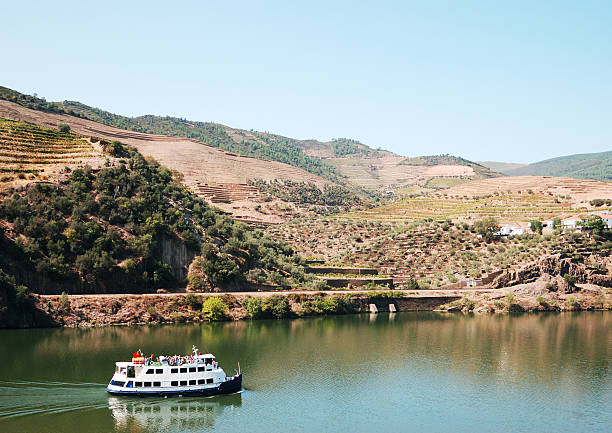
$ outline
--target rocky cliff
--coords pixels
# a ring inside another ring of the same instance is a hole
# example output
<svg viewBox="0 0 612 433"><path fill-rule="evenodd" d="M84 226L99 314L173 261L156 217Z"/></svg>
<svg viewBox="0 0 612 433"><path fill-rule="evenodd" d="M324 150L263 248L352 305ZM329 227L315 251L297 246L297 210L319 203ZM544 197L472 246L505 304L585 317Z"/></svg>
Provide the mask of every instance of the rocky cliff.
<svg viewBox="0 0 612 433"><path fill-rule="evenodd" d="M593 284L604 287L612 287L612 274L610 270L611 265L609 258L601 258L593 257L586 263L582 257L572 257L562 254L555 254L543 258L536 262L530 263L516 269L506 271L493 280L492 287L499 288L505 288L527 283L531 283L543 277L549 280L551 285L565 292L573 292L575 283Z"/></svg>

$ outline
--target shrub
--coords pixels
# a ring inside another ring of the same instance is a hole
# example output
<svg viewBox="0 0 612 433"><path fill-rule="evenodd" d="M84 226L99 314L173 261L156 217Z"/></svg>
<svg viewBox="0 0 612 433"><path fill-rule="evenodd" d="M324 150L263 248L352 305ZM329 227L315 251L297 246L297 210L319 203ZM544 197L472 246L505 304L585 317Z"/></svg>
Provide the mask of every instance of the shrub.
<svg viewBox="0 0 612 433"><path fill-rule="evenodd" d="M511 312L524 312L525 310L520 304L516 303L513 303L508 306L508 311Z"/></svg>
<svg viewBox="0 0 612 433"><path fill-rule="evenodd" d="M243 301L243 305L249 317L253 319L260 317L262 314L262 299L259 297L253 297L249 296Z"/></svg>
<svg viewBox="0 0 612 433"><path fill-rule="evenodd" d="M58 126L58 130L63 133L69 133L71 129L69 125L64 123L60 123Z"/></svg>
<svg viewBox="0 0 612 433"><path fill-rule="evenodd" d="M418 290L419 288L419 284L417 280L413 278L411 278L408 283L407 288L409 290Z"/></svg>
<svg viewBox="0 0 612 433"><path fill-rule="evenodd" d="M205 300L202 306L202 312L205 318L211 321L219 321L224 319L226 313L229 309L228 305L221 299L217 296L212 296Z"/></svg>
<svg viewBox="0 0 612 433"><path fill-rule="evenodd" d="M318 314L332 314L337 312L338 306L337 298L329 296L331 297L316 298L310 302L310 307L312 311Z"/></svg>
<svg viewBox="0 0 612 433"><path fill-rule="evenodd" d="M173 323L182 323L186 321L186 318L184 314L180 312L173 312L170 317Z"/></svg>
<svg viewBox="0 0 612 433"><path fill-rule="evenodd" d="M506 301L508 304L512 304L515 298L515 297L514 293L510 292L507 292L505 296Z"/></svg>
<svg viewBox="0 0 612 433"><path fill-rule="evenodd" d="M574 286L577 281L577 277L568 273L567 273L563 275L564 280L567 282L570 287Z"/></svg>
<svg viewBox="0 0 612 433"><path fill-rule="evenodd" d="M281 295L273 295L263 299L262 304L262 313L268 316L276 318L283 318L288 317L291 311L290 305L288 300L285 296Z"/></svg>
<svg viewBox="0 0 612 433"><path fill-rule="evenodd" d="M113 141L110 143L106 144L106 141L103 147L103 151L115 157L123 157L128 156L128 152L127 151L121 142L117 141Z"/></svg>
<svg viewBox="0 0 612 433"><path fill-rule="evenodd" d="M460 300L460 303L464 309L468 311L472 311L476 305L476 302L466 297L465 297Z"/></svg>
<svg viewBox="0 0 612 433"><path fill-rule="evenodd" d="M67 293L65 291L61 293L60 298L58 304L59 310L65 313L69 312L71 307L70 304Z"/></svg>
<svg viewBox="0 0 612 433"><path fill-rule="evenodd" d="M548 307L548 303L546 299L544 297L540 296L538 296L536 300L537 300L538 304L544 307Z"/></svg>
<svg viewBox="0 0 612 433"><path fill-rule="evenodd" d="M16 286L15 291L15 297L16 303L22 305L30 301L31 300L28 287L21 285L20 286Z"/></svg>
<svg viewBox="0 0 612 433"><path fill-rule="evenodd" d="M580 308L580 304L574 296L569 296L566 300L566 304L572 309L576 309Z"/></svg>
<svg viewBox="0 0 612 433"><path fill-rule="evenodd" d="M353 300L350 295L345 295L341 296L333 296L336 300L337 304L336 312L345 314L354 312L355 308Z"/></svg>
<svg viewBox="0 0 612 433"><path fill-rule="evenodd" d="M192 293L190 293L185 296L183 300L183 305L187 305L193 309L200 309L202 308L202 304L201 297Z"/></svg>

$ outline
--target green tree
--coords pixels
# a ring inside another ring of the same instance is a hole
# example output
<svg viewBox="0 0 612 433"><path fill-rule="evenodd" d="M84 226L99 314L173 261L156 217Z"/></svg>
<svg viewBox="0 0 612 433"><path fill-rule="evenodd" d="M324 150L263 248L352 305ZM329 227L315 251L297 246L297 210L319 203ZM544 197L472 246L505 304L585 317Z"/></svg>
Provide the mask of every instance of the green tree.
<svg viewBox="0 0 612 433"><path fill-rule="evenodd" d="M243 301L243 305L246 311L250 318L254 319L260 317L262 314L262 299L259 297L253 297L249 296Z"/></svg>
<svg viewBox="0 0 612 433"><path fill-rule="evenodd" d="M494 217L488 217L481 220L477 221L473 224L473 228L476 233L481 235L488 242L492 241L499 230L499 223Z"/></svg>
<svg viewBox="0 0 612 433"><path fill-rule="evenodd" d="M290 314L291 310L290 305L288 300L285 296L279 295L273 295L265 298L262 302L262 313L277 318L285 318Z"/></svg>
<svg viewBox="0 0 612 433"><path fill-rule="evenodd" d="M535 233L542 234L543 226L541 221L539 220L534 220L530 221L530 229Z"/></svg>
<svg viewBox="0 0 612 433"><path fill-rule="evenodd" d="M604 233L607 229L607 225L600 216L596 215L591 215L586 221L577 223L584 229L600 235Z"/></svg>
<svg viewBox="0 0 612 433"><path fill-rule="evenodd" d="M202 312L205 317L210 321L219 321L224 319L226 313L229 309L228 305L221 299L216 296L212 296L205 300L202 306Z"/></svg>

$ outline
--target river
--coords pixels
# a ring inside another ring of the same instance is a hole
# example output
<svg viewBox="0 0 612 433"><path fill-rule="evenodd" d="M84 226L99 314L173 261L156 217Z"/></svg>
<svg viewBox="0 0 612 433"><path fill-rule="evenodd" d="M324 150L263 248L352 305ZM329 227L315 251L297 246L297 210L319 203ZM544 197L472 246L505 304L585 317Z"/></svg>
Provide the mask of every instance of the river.
<svg viewBox="0 0 612 433"><path fill-rule="evenodd" d="M512 315L464 315L427 312L326 317L289 320L85 329L0 330L0 432L303 432L352 431L359 432L605 432L612 426L612 376L610 355L612 350L612 314L608 312L550 313ZM146 353L188 353L192 344L215 354L229 375L239 360L244 376L244 391L239 394L206 398L137 399L110 397L104 390L118 360L128 360L138 347Z"/></svg>

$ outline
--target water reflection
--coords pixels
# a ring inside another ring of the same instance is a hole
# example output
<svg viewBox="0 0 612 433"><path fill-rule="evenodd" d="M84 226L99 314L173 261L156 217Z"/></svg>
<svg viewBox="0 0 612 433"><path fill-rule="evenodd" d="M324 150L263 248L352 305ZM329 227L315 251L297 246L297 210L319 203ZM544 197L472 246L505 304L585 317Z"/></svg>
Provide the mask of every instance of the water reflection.
<svg viewBox="0 0 612 433"><path fill-rule="evenodd" d="M225 412L234 410L242 405L242 398L241 393L231 395L208 398L190 399L177 398L159 399L139 399L112 397L108 399L108 405L113 417L116 431L121 432L128 431L132 433L141 432L203 431L211 429L214 425L216 420Z"/></svg>
<svg viewBox="0 0 612 433"><path fill-rule="evenodd" d="M439 413L453 414L453 431L499 431L500 419L511 423L519 412L536 431L604 431L612 422L612 413L607 406L612 398L612 314L606 312L506 315L471 315L422 312L310 318L280 321L270 320L189 325L125 327L97 329L45 329L0 331L0 432L32 432L47 431L105 433L113 430L123 432L241 431L344 431L358 425L369 431L403 431L408 422L415 430L444 431L449 427ZM187 352L192 344L214 354L229 374L239 360L244 373L245 394L204 399L110 399L103 390L118 360L127 360L138 347L154 354ZM480 408L478 417L473 416L474 407Z"/></svg>

